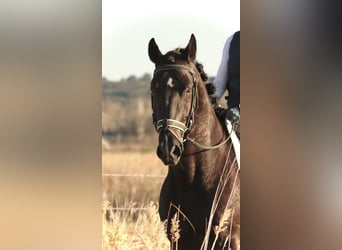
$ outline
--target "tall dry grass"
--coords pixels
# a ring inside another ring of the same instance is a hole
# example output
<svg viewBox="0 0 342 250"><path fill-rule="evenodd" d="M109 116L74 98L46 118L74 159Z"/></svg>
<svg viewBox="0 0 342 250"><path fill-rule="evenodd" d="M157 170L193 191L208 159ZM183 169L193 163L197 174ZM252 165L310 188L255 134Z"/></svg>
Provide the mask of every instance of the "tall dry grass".
<svg viewBox="0 0 342 250"><path fill-rule="evenodd" d="M109 211L109 215L103 212L103 233L102 240L103 250L140 250L169 249L169 243L165 235L163 223L160 220L157 210L157 206L155 202L151 202L143 207L146 209L136 212L133 206L131 209L122 211L113 211L109 202L103 202L103 211L108 211Z"/></svg>
<svg viewBox="0 0 342 250"><path fill-rule="evenodd" d="M157 209L160 190L164 177L133 177L128 175L155 175L166 176L167 168L162 164L153 151L132 146L125 147L116 147L114 151L108 152L104 152L102 156L102 172L127 175L120 177L103 177L103 250L142 250L169 249L169 242L166 237L163 223L160 221Z"/></svg>

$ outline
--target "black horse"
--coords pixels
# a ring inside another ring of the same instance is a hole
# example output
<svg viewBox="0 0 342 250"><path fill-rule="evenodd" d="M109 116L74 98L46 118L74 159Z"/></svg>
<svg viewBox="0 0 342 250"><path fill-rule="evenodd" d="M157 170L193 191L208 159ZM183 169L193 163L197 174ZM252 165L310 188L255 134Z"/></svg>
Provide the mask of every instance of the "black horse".
<svg viewBox="0 0 342 250"><path fill-rule="evenodd" d="M154 39L150 39L148 51L150 59L156 65L151 85L151 98L154 124L159 134L159 142L157 150L158 156L168 168L168 173L161 190L159 205L159 214L162 221L167 220L167 234L172 248L185 249L206 249L214 245L214 249L240 249L240 173L230 138L224 127L217 117L212 105L203 80L203 68L196 60L196 40L193 34L186 48L179 48L162 55Z"/></svg>

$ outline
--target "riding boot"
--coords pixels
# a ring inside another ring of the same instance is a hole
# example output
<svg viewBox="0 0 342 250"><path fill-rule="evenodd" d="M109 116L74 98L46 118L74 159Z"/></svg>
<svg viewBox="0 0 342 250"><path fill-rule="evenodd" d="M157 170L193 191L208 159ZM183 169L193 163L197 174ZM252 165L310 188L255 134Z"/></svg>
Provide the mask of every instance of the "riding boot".
<svg viewBox="0 0 342 250"><path fill-rule="evenodd" d="M231 122L233 129L240 140L240 112L239 108L235 107L233 108L229 108L226 113L226 119L227 119Z"/></svg>

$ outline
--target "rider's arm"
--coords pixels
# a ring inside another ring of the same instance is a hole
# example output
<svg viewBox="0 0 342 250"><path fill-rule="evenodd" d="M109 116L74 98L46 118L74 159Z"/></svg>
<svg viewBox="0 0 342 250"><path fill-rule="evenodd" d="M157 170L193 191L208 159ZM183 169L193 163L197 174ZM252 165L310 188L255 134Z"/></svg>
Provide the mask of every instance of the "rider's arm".
<svg viewBox="0 0 342 250"><path fill-rule="evenodd" d="M233 35L229 37L228 38L224 46L221 62L217 73L215 78L213 82L216 88L216 92L215 92L214 96L217 100L221 98L223 96L225 89L226 91L226 87L228 80L228 70L229 50L230 46L233 36Z"/></svg>

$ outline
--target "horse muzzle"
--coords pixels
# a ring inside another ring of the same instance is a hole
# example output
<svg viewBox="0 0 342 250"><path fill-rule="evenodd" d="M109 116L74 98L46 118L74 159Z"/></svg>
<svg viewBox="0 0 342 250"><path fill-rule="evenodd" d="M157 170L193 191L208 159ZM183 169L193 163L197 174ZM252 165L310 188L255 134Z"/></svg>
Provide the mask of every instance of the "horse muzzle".
<svg viewBox="0 0 342 250"><path fill-rule="evenodd" d="M175 166L179 163L181 156L183 152L183 145L182 141L178 139L175 135L168 130L164 130L159 133L159 142L157 150L157 154L160 159L162 160L165 165L174 166Z"/></svg>

